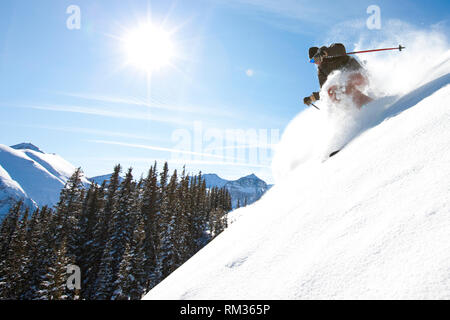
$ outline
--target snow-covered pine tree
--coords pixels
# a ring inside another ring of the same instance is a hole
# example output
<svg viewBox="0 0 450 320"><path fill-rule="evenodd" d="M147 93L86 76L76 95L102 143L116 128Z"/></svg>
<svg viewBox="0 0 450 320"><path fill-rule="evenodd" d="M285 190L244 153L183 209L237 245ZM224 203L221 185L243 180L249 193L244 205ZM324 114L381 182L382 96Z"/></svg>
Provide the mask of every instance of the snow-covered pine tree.
<svg viewBox="0 0 450 320"><path fill-rule="evenodd" d="M159 202L160 196L157 181L157 172L156 161L154 166L150 168L149 173L143 183L143 191L142 198L141 215L144 222L145 238L143 246L144 246L145 259L144 270L148 277L146 285L147 290L153 287L156 283L155 273L157 249L159 245L158 236L158 224Z"/></svg>
<svg viewBox="0 0 450 320"><path fill-rule="evenodd" d="M68 180L60 195L60 199L56 207L56 213L61 223L58 227L57 240L57 245L59 246L62 239L65 238L67 242L67 255L71 256L71 260L76 261L76 258L80 256L82 247L80 236L79 219L81 215L83 207L85 189L81 181L82 173L81 168L78 168Z"/></svg>
<svg viewBox="0 0 450 320"><path fill-rule="evenodd" d="M113 207L109 231L111 243L112 241L112 246L114 261L114 273L117 273L120 262L125 249L125 245L130 242L132 234L132 215L136 214L137 210L136 205L137 205L135 197L135 182L133 181L132 168L130 168L121 184L117 194L116 206Z"/></svg>
<svg viewBox="0 0 450 320"><path fill-rule="evenodd" d="M81 270L81 274L83 275L80 295L84 299L89 299L91 293L90 291L95 283L100 261L102 256L102 251L99 245L101 238L99 229L101 224L105 223L100 215L104 206L104 184L100 187L96 184L92 184L89 189L85 198L82 213L79 221L82 250L77 262Z"/></svg>
<svg viewBox="0 0 450 320"><path fill-rule="evenodd" d="M194 215L194 221L196 232L194 240L196 244L195 252L191 253L194 254L197 252L209 242L210 238L208 234L208 216L209 212L208 203L208 195L209 193L206 187L206 183L202 176L201 171L198 176L198 181L199 183L197 192L196 203L197 208Z"/></svg>
<svg viewBox="0 0 450 320"><path fill-rule="evenodd" d="M148 291L147 285L148 281L148 274L145 269L146 262L145 241L146 237L145 230L145 226L143 218L139 216L135 224L135 229L133 234L132 245L133 252L131 262L131 273L133 284L131 289L129 293L130 298L133 300L141 299Z"/></svg>
<svg viewBox="0 0 450 320"><path fill-rule="evenodd" d="M132 289L133 281L131 272L133 255L130 242L125 244L125 250L120 263L119 268L118 274L116 279L114 282L114 291L111 297L111 300L130 300L129 294Z"/></svg>
<svg viewBox="0 0 450 320"><path fill-rule="evenodd" d="M113 230L111 224L114 209L117 205L121 166L116 165L108 183L103 182L102 187L105 192L104 206L100 209L99 218L97 221L94 233L94 241L93 246L96 250L92 252L91 258L94 263L90 271L91 275L95 273L95 280L86 291L84 295L92 299L97 299L104 300L108 299L112 293L114 278L113 266L112 247L111 239Z"/></svg>
<svg viewBox="0 0 450 320"><path fill-rule="evenodd" d="M98 300L109 300L112 294L114 285L113 261L112 248L112 242L108 241L104 250L100 265L99 270L93 292L91 298Z"/></svg>
<svg viewBox="0 0 450 320"><path fill-rule="evenodd" d="M110 265L111 269L112 279L107 281L102 282L103 287L102 291L105 296L107 300L113 295L115 283L118 273L121 260L124 253L126 244L130 242L132 232L131 215L136 212L137 212L135 194L135 184L133 181L132 169L130 168L115 195L114 205L111 209L111 215L108 228L110 252L104 252L104 259L111 259ZM99 272L105 274L105 270Z"/></svg>
<svg viewBox="0 0 450 320"><path fill-rule="evenodd" d="M83 299L95 299L97 279L107 240L108 234L108 229L109 215L106 214L105 205L107 201L106 188L106 182L104 181L100 187L91 195L92 199L89 203L87 210L93 212L87 214L94 219L92 233L88 234L90 238L84 245L83 251L86 253L81 256L86 265L81 268L87 270L82 279L82 284L81 295ZM89 227L85 226L86 230Z"/></svg>
<svg viewBox="0 0 450 320"><path fill-rule="evenodd" d="M6 215L1 224L0 233L0 262L5 261L6 257L7 250L11 241L12 235L16 228L21 216L22 212L23 205L23 201L20 200L10 209L8 214Z"/></svg>
<svg viewBox="0 0 450 320"><path fill-rule="evenodd" d="M146 281L145 276L146 274L144 270L145 262L144 243L145 237L144 224L142 219L137 219L133 236L130 242L126 244L124 254L120 263L118 275L115 284L115 290L112 296L111 300L134 300L141 299L146 292Z"/></svg>
<svg viewBox="0 0 450 320"><path fill-rule="evenodd" d="M102 213L105 222L109 222L111 218L113 209L116 205L117 198L117 194L119 187L119 182L121 170L121 165L116 165L109 181L109 183L106 187L106 196L104 209ZM109 238L108 230L108 224L104 224L104 230L101 232L104 237L102 244L103 248Z"/></svg>
<svg viewBox="0 0 450 320"><path fill-rule="evenodd" d="M164 188L162 194L162 199L160 213L160 236L159 234L160 242L159 253L158 258L157 273L161 281L175 269L175 260L174 233L175 215L177 207L176 191L177 189L177 171L175 170L172 175L168 184ZM162 182L160 187L163 187Z"/></svg>
<svg viewBox="0 0 450 320"><path fill-rule="evenodd" d="M11 236L9 244L6 251L5 260L3 260L0 266L1 270L0 272L1 276L0 281L0 299L16 300L19 299L28 287L26 281L25 272L30 259L27 253L27 230L29 221L28 218L29 212L28 207L21 218L17 221L16 226ZM21 210L19 205L15 208Z"/></svg>
<svg viewBox="0 0 450 320"><path fill-rule="evenodd" d="M67 266L73 263L67 254L67 241L64 237L59 246L60 247L53 250L52 256L50 261L52 262L49 266L46 273L43 278L37 293L37 298L40 300L69 300L74 298L73 294L67 287Z"/></svg>
<svg viewBox="0 0 450 320"><path fill-rule="evenodd" d="M52 235L49 231L52 224L52 220L55 216L53 211L46 206L34 212L30 224L33 224L33 219L35 219L34 226L30 227L28 232L29 236L28 247L28 255L30 258L29 270L31 279L29 283L29 289L22 298L24 299L29 300L38 298L37 292L47 272L48 267L52 264L53 250L50 243L54 243Z"/></svg>
<svg viewBox="0 0 450 320"><path fill-rule="evenodd" d="M186 176L185 167L183 170L177 189L177 197L176 195L177 202L177 206L175 214L174 235L175 257L175 264L177 267L186 261L191 257L190 249L190 245L193 240L191 232L191 220L192 216L191 211L191 195L189 191L189 185L190 177Z"/></svg>

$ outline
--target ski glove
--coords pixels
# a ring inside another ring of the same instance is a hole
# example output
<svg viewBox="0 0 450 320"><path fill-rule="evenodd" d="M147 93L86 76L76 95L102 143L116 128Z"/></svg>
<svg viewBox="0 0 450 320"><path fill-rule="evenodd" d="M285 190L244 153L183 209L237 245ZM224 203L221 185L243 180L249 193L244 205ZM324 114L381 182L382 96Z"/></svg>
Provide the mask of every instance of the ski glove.
<svg viewBox="0 0 450 320"><path fill-rule="evenodd" d="M304 104L310 106L311 104L317 100L318 100L315 93L314 92L311 96L307 97L305 97L303 101L304 101Z"/></svg>
<svg viewBox="0 0 450 320"><path fill-rule="evenodd" d="M303 101L305 105L310 106L312 102L311 97L305 97Z"/></svg>

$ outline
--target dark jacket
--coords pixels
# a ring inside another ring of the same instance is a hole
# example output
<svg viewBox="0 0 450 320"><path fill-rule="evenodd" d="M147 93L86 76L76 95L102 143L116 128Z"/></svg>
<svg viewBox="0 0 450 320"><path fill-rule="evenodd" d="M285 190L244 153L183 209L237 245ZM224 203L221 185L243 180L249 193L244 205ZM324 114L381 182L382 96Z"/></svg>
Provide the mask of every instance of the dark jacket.
<svg viewBox="0 0 450 320"><path fill-rule="evenodd" d="M362 67L355 58L350 56L346 55L345 48L342 44L334 44L327 48L322 46L321 50L325 49L328 54L328 56L324 58L322 62L318 67L318 75L320 87L321 89L327 80L329 75L334 71L344 69L350 71L354 71L362 69ZM319 92L314 92L315 99L319 101L320 97Z"/></svg>

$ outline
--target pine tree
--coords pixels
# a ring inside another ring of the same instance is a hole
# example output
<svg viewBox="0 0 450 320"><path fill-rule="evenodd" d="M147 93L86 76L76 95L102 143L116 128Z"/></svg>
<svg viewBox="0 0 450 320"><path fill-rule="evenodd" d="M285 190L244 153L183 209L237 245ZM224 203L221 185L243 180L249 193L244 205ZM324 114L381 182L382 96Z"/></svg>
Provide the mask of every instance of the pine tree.
<svg viewBox="0 0 450 320"><path fill-rule="evenodd" d="M59 247L53 251L52 260L51 258L52 263L49 267L46 274L43 278L43 280L40 285L40 289L37 293L39 300L64 300L73 299L74 295L67 287L67 266L73 263L67 255L67 240L63 239Z"/></svg>
<svg viewBox="0 0 450 320"><path fill-rule="evenodd" d="M12 235L16 228L22 212L23 205L23 201L18 201L9 211L2 222L0 232L0 261L4 261L6 259L6 255L8 248L10 244Z"/></svg>
<svg viewBox="0 0 450 320"><path fill-rule="evenodd" d="M45 232L45 228L42 221L46 216L48 208L44 207L41 209L36 209L32 215L28 227L26 238L26 254L29 258L29 261L25 268L24 275L23 273L24 280L27 284L27 290L22 293L21 298L26 300L33 299L35 293L38 289L41 278L44 274L46 267L43 262L47 252L45 250L46 246L43 242L43 232Z"/></svg>
<svg viewBox="0 0 450 320"><path fill-rule="evenodd" d="M9 245L6 252L6 256L4 261L2 261L1 271L2 277L0 280L0 285L1 299L11 299L15 300L20 298L23 293L27 288L26 278L24 275L29 259L26 250L27 243L26 241L28 222L28 210L27 208L21 219L17 223L16 227L11 236Z"/></svg>
<svg viewBox="0 0 450 320"><path fill-rule="evenodd" d="M99 271L107 240L108 234L108 223L110 220L106 212L105 205L107 201L106 197L106 182L104 181L97 191L91 195L91 209L86 210L93 210L90 216L95 215L93 223L94 224L92 232L87 234L92 237L84 244L84 251L86 253L81 256L85 264L83 268L86 270L84 274L81 294L83 299L95 299L97 278ZM89 226L85 226L86 230Z"/></svg>
<svg viewBox="0 0 450 320"><path fill-rule="evenodd" d="M131 216L137 211L135 195L135 185L133 181L132 171L131 167L127 173L116 194L115 206L111 208L111 219L108 228L109 240L111 248L110 253L106 253L109 260L111 258L111 265L112 281L103 284L104 288L102 290L108 299L113 295L114 289L114 285L118 273L121 260L124 253L126 244L130 241L132 229Z"/></svg>
<svg viewBox="0 0 450 320"><path fill-rule="evenodd" d="M145 272L148 276L145 287L148 289L152 288L156 283L155 275L156 261L157 248L159 244L158 239L158 219L159 207L158 209L159 192L157 182L156 162L155 165L150 168L147 178L143 181L143 190L141 210L141 214L144 224L145 238L143 246L144 246L145 261L144 268Z"/></svg>
<svg viewBox="0 0 450 320"><path fill-rule="evenodd" d="M54 248L56 244L55 234L53 233L55 223L54 221L56 216L52 210L45 206L44 207L34 212L30 223L30 227L28 231L27 253L30 258L30 262L27 267L30 279L29 284L29 289L23 294L22 298L27 300L38 299L40 296L38 292L41 286L41 284L45 279L49 266L53 265L54 261Z"/></svg>
<svg viewBox="0 0 450 320"><path fill-rule="evenodd" d="M177 171L175 170L171 177L169 182L163 192L160 215L160 228L161 232L159 236L160 238L159 259L157 267L157 272L161 281L175 269L175 253L174 240L175 214L177 206L176 192L177 188Z"/></svg>
<svg viewBox="0 0 450 320"><path fill-rule="evenodd" d="M93 263L90 273L95 275L95 282L89 287L88 287L84 296L88 296L92 299L98 299L103 300L108 299L112 293L112 288L114 280L114 271L105 269L106 268L112 268L114 264L111 254L112 247L111 238L114 230L112 225L111 227L114 211L117 206L121 165L116 165L108 183L104 182L101 188L105 190L105 196L104 205L100 211L94 233L94 241L93 245L95 250L91 255L91 259Z"/></svg>
<svg viewBox="0 0 450 320"><path fill-rule="evenodd" d="M111 241L108 241L106 246L104 252L99 269L95 285L95 293L92 293L92 298L99 300L109 300L112 294L112 289L114 285L114 278L113 267L114 259L112 253L112 248Z"/></svg>
<svg viewBox="0 0 450 320"><path fill-rule="evenodd" d="M191 221L192 217L191 212L191 195L189 191L189 185L190 177L186 175L184 167L178 186L176 199L177 199L176 207L174 231L175 261L175 266L178 267L190 258L191 254L190 250L192 241L191 228Z"/></svg>
<svg viewBox="0 0 450 320"><path fill-rule="evenodd" d="M133 250L131 264L131 278L132 282L131 289L129 292L130 298L134 300L141 299L148 289L147 287L148 279L147 280L148 274L145 269L146 263L145 238L146 240L144 219L139 219L136 223L135 232L134 230L133 237L132 248Z"/></svg>
<svg viewBox="0 0 450 320"><path fill-rule="evenodd" d="M132 264L132 250L128 242L125 247L125 251L119 266L119 270L117 278L114 284L115 290L112 295L111 300L130 300L129 293L132 289L132 284L133 284L131 272Z"/></svg>
<svg viewBox="0 0 450 320"><path fill-rule="evenodd" d="M60 245L61 239L65 238L67 241L67 254L71 256L71 259L75 261L77 256L79 256L81 251L82 245L80 242L79 220L81 216L84 199L84 187L81 181L82 173L81 168L78 168L69 179L61 192L59 201L56 207L56 212L59 218L60 223L57 227L59 232L57 234L57 245Z"/></svg>
<svg viewBox="0 0 450 320"><path fill-rule="evenodd" d="M100 215L104 205L104 185L101 187L93 183L90 187L84 202L82 213L79 221L79 225L82 249L80 255L77 260L77 264L81 267L81 272L84 276L82 280L81 297L85 299L89 298L98 272L99 263L102 256L102 251L99 245L101 238L99 234L100 223L104 223L101 218Z"/></svg>

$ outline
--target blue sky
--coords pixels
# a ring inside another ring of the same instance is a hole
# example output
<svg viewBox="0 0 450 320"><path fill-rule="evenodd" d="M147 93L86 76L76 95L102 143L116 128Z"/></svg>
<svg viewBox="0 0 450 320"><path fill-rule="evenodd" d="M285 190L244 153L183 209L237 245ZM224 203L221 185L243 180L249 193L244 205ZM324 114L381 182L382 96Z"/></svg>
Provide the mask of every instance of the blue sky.
<svg viewBox="0 0 450 320"><path fill-rule="evenodd" d="M376 1L212 0L156 0L152 1L92 0L1 0L0 9L0 143L10 145L22 142L32 142L47 152L57 153L92 176L109 173L116 163L133 167L137 175L145 172L154 161L170 160L170 168L178 168L185 164L190 172L213 172L230 179L253 173L272 182L270 168L271 146L292 118L303 109L301 99L318 88L315 68L307 62L306 51L311 46L343 41L350 49L363 32L367 38L377 39L383 36L383 28L388 21L400 20L418 28L431 28L437 25L448 32L449 1ZM176 54L170 65L149 74L125 63L122 37L146 19L171 32ZM368 30L364 24L369 16L366 11L369 5L377 5L381 8L382 30ZM70 5L78 5L81 11L81 29L71 31L65 26L69 15L65 12Z"/></svg>

